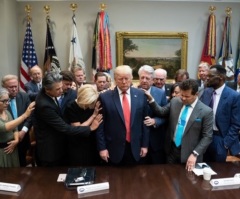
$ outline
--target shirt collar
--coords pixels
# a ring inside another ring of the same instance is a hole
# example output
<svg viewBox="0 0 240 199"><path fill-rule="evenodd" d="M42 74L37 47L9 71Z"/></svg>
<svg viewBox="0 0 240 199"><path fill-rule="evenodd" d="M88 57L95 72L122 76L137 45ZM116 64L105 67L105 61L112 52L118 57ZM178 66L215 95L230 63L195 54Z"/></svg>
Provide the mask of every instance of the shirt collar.
<svg viewBox="0 0 240 199"><path fill-rule="evenodd" d="M225 84L222 85L222 86L215 90L215 91L217 95L221 95L222 92L225 87Z"/></svg>
<svg viewBox="0 0 240 199"><path fill-rule="evenodd" d="M123 94L122 93L122 91L117 87L119 95ZM126 92L129 96L130 94L130 87Z"/></svg>

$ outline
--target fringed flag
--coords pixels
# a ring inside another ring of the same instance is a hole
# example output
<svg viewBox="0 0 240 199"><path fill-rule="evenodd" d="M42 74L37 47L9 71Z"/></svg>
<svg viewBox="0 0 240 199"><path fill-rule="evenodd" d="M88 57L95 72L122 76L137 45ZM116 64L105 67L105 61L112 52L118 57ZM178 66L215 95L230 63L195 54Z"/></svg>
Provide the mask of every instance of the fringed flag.
<svg viewBox="0 0 240 199"><path fill-rule="evenodd" d="M69 68L67 68L71 71L72 68L75 67L80 67L84 69L85 71L85 64L83 60L83 56L82 53L78 36L76 25L75 14L73 14L72 20L73 22L72 35L70 47L69 64Z"/></svg>
<svg viewBox="0 0 240 199"><path fill-rule="evenodd" d="M97 17L95 24L94 35L93 51L92 56L92 67L94 70L101 71L109 72L112 68L111 48L110 39L109 22L109 18L106 12L104 11L99 11Z"/></svg>
<svg viewBox="0 0 240 199"><path fill-rule="evenodd" d="M226 74L227 78L227 81L231 81L234 80L234 67L232 51L231 40L231 17L227 15L225 21L223 33L222 43L219 55L218 62L220 65L224 66L227 72Z"/></svg>
<svg viewBox="0 0 240 199"><path fill-rule="evenodd" d="M32 36L32 32L30 22L30 20L29 19L27 23L26 30L24 40L22 55L20 71L20 90L23 91L24 91L24 84L26 84L29 80L30 82L29 69L38 64L37 58L35 50Z"/></svg>
<svg viewBox="0 0 240 199"><path fill-rule="evenodd" d="M209 15L208 22L206 36L204 45L201 58L201 62L206 62L212 65L216 63L215 56L216 58L216 18L214 14L212 13Z"/></svg>
<svg viewBox="0 0 240 199"><path fill-rule="evenodd" d="M237 55L236 62L235 77L235 81L237 81L237 77L240 72L240 31L239 31L238 46Z"/></svg>
<svg viewBox="0 0 240 199"><path fill-rule="evenodd" d="M47 25L46 42L45 48L44 63L44 72L46 73L52 71L58 72L58 74L61 70L59 60L58 60L54 45L53 44L53 43L50 30L50 24L51 22L48 16L47 19Z"/></svg>

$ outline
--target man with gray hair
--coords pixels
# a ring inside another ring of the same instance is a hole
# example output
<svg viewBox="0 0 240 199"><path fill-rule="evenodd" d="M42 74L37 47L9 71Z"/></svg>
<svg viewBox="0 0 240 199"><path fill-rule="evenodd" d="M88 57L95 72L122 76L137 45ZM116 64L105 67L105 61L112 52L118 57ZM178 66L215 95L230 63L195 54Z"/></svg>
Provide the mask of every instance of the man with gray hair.
<svg viewBox="0 0 240 199"><path fill-rule="evenodd" d="M167 75L167 71L165 69L159 68L154 71L154 78L153 76L154 86L155 86L165 91L165 93L167 97L167 100L170 96L171 84L166 84Z"/></svg>
<svg viewBox="0 0 240 199"><path fill-rule="evenodd" d="M34 125L36 136L37 150L40 166L62 166L66 164L66 147L65 136L81 135L82 136L89 136L91 132L97 128L102 121L101 115L98 115L94 120L90 126L72 126L66 123L63 119L62 113L58 103L57 97L58 97L63 93L62 86L62 76L55 72L50 72L42 79L43 87L36 99L36 105L34 115Z"/></svg>
<svg viewBox="0 0 240 199"><path fill-rule="evenodd" d="M145 125L150 127L149 147L149 151L146 159L147 163L152 164L161 164L166 162L166 156L164 150L165 133L166 133L165 119L158 117L154 114L150 108L149 107L148 115L145 119L144 121ZM145 65L141 67L140 67L138 71L139 78L140 84L140 88L141 88L149 92L153 97L156 102L159 106L165 106L167 103L165 92L161 89L152 86L153 82L154 69L150 66L149 65Z"/></svg>
<svg viewBox="0 0 240 199"><path fill-rule="evenodd" d="M17 75L13 75L9 74L11 75L5 75L2 79L2 87L6 88L8 90L10 99L11 99L8 108L8 110L11 114L13 118L14 119L23 114L27 109L30 103L30 100L28 94L19 91L19 83ZM30 147L30 140L29 133L28 133L32 125L31 120L30 118L29 118L25 120L18 126L18 130L20 142L18 145L18 150L19 156L20 166L26 166L27 162L26 161L26 157L27 151Z"/></svg>
<svg viewBox="0 0 240 199"><path fill-rule="evenodd" d="M210 65L206 62L201 62L198 67L198 75L199 79L197 81L199 85L199 87L204 88L204 85L207 79L207 76L209 72Z"/></svg>

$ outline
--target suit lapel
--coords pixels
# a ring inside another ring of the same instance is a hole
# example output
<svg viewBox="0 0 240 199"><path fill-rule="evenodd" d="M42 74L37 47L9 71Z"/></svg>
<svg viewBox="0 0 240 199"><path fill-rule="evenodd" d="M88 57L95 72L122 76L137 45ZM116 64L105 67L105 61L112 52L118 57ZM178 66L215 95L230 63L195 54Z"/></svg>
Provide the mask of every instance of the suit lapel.
<svg viewBox="0 0 240 199"><path fill-rule="evenodd" d="M130 88L131 102L131 127L134 121L135 116L134 118L135 115L137 106L136 106L138 98L137 94L135 92L132 88Z"/></svg>
<svg viewBox="0 0 240 199"><path fill-rule="evenodd" d="M117 87L116 86L113 92L113 97L112 95L113 102L115 105L118 112L120 116L123 121L124 122L125 122L123 113L122 106L121 104L119 95Z"/></svg>
<svg viewBox="0 0 240 199"><path fill-rule="evenodd" d="M201 111L201 109L200 104L199 99L193 110L191 114L187 123L187 125L184 131L184 135L186 133L195 121Z"/></svg>

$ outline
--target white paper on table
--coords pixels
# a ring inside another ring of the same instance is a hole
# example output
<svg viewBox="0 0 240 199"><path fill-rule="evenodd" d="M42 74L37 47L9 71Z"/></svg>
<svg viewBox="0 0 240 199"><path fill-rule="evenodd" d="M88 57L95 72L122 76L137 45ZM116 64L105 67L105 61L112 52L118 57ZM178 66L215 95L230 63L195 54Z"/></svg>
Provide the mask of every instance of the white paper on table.
<svg viewBox="0 0 240 199"><path fill-rule="evenodd" d="M194 169L193 168L193 172L196 173L194 174L198 176L203 175L203 168L210 168L211 172L211 175L217 175L217 173L211 169L211 168L208 164L204 163L197 163Z"/></svg>

